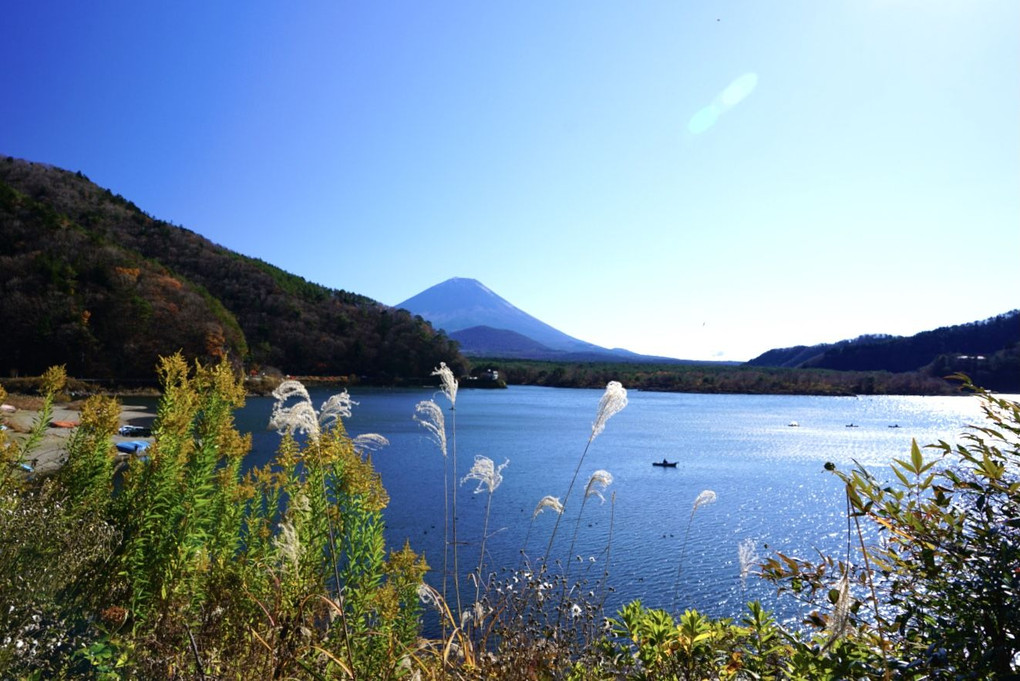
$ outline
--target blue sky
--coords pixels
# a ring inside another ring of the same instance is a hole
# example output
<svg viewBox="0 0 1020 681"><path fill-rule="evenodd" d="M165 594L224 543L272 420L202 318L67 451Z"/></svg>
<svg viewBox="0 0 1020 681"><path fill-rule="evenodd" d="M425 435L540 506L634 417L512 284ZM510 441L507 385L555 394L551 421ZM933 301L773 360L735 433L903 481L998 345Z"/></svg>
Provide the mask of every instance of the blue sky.
<svg viewBox="0 0 1020 681"><path fill-rule="evenodd" d="M331 2L296 3L22 2L6 7L0 31L0 152L81 172L150 213L322 284L394 304L452 276L474 277L525 311L576 337L609 347L691 359L747 359L774 347L839 340L863 333L907 333L985 318L1020 306L1020 6L1015 0L812 0L692 2Z"/></svg>

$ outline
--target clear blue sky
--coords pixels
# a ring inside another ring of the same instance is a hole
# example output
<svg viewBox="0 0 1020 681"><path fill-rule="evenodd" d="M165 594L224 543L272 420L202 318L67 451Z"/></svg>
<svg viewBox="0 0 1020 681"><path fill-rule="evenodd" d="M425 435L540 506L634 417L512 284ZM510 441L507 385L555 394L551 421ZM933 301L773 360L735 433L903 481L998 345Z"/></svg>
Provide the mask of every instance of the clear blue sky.
<svg viewBox="0 0 1020 681"><path fill-rule="evenodd" d="M1020 306L1020 2L1013 0L890 0L431 2L8 2L0 28L0 153L78 170L154 215L327 286L355 291L392 305L452 276L474 277L522 309L582 340L641 352L696 359L747 359L773 347L829 341L878 332L902 334L985 318Z"/></svg>

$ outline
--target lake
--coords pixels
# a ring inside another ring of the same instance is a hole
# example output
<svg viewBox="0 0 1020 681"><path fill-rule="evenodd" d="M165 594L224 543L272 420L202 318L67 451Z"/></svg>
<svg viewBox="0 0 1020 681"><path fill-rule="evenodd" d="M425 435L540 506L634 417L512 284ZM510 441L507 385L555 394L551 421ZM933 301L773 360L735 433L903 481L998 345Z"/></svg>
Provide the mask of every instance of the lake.
<svg viewBox="0 0 1020 681"><path fill-rule="evenodd" d="M611 418L589 450L559 528L552 558L565 559L586 483L595 469L607 469L614 477L603 504L594 496L584 505L571 575L601 576L609 545L609 612L638 597L649 607L695 608L714 616L738 616L747 600L761 599L786 619L800 616L796 602L777 601L772 587L754 576L742 584L737 550L741 541L751 540L762 558L776 551L811 559L816 548L838 555L845 542L844 498L839 480L822 468L829 461L846 470L859 461L880 479L893 478L886 465L894 457L907 457L912 437L922 446L943 439L956 442L966 425L981 421L979 402L973 397L826 397L675 394L630 391L628 407ZM456 410L456 447L458 478L467 473L476 454L509 464L492 499L486 568L517 567L526 536L528 556L542 557L556 518L550 510L531 520L536 504L545 495L563 497L589 436L602 391L512 386L506 390L460 390ZM358 404L345 424L350 435L381 433L392 443L373 457L392 502L386 511L388 544L398 548L407 539L433 566L428 581L438 588L443 562L443 460L436 445L412 418L417 402L434 397L444 409L449 432L455 418L443 396L431 390L355 388L349 391ZM477 566L487 493L473 494L476 484L469 481L458 489L460 564L462 574ZM273 399L251 397L236 419L240 431L254 433L249 465L262 464L272 456L280 436L266 430ZM718 500L691 513L694 500L703 490L714 490ZM313 404L320 405L333 390L312 389ZM677 600L673 598L681 553L684 557ZM679 463L675 469L651 466L664 458Z"/></svg>

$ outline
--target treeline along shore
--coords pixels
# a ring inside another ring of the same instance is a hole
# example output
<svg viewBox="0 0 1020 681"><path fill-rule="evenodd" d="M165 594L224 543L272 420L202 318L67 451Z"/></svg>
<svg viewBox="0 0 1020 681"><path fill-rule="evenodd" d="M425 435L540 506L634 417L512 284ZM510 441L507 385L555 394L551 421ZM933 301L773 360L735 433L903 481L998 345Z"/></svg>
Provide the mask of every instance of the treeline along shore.
<svg viewBox="0 0 1020 681"><path fill-rule="evenodd" d="M830 395L835 396L866 395L954 395L960 392L958 383L926 372L848 371L763 367L717 364L567 362L491 359L474 359L465 377L485 383L484 387L503 387L510 385L599 389L616 376L631 390L723 394ZM71 396L98 394L130 395L135 394L158 395L158 383L155 379L131 381L69 378L68 391ZM348 374L348 376L296 376L306 385L413 387L435 386L435 378L428 376L393 378L383 382ZM270 394L285 377L281 375L248 376L243 385L250 395ZM36 377L5 378L4 383L14 393L33 394L38 392L40 379ZM1020 372L1011 380L1005 375L995 386L999 392L1020 393ZM499 377L498 383L484 380L492 371ZM472 387L473 381L465 380L464 387Z"/></svg>
<svg viewBox="0 0 1020 681"><path fill-rule="evenodd" d="M951 395L959 393L958 383L922 371L898 373L882 371L842 371L818 369L797 369L715 364L565 363L546 361L475 359L475 370L495 369L508 384L582 388L600 388L610 380L619 380L631 389L652 391L733 394L789 394L812 395ZM1012 381L1002 380L997 387L1004 392L1020 392L1020 373Z"/></svg>

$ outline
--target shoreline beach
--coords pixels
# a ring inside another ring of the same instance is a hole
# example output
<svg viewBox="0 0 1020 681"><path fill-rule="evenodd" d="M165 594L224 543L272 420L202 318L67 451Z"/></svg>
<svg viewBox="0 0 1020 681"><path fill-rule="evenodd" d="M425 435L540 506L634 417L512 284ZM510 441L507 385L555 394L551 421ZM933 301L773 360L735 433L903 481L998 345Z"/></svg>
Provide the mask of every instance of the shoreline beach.
<svg viewBox="0 0 1020 681"><path fill-rule="evenodd" d="M33 451L29 452L24 462L32 467L35 474L48 474L57 470L64 464L67 443L74 429L73 427L57 427L50 425L46 430L42 441ZM12 412L4 411L3 422L8 428L6 433L9 440L19 443L24 441L33 427L39 413L38 409L26 408L18 408ZM135 404L122 404L118 426L131 425L150 427L155 417L155 406ZM79 411L81 400L54 404L51 423L78 423L80 416ZM122 436L115 433L113 443L131 440L151 440L151 438L141 438L137 436ZM17 402L16 396L12 396L9 402Z"/></svg>

